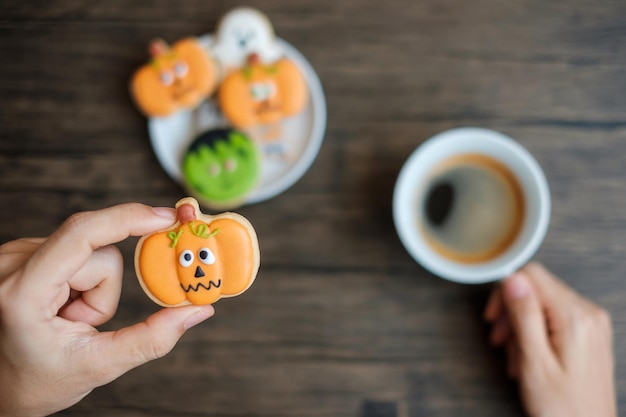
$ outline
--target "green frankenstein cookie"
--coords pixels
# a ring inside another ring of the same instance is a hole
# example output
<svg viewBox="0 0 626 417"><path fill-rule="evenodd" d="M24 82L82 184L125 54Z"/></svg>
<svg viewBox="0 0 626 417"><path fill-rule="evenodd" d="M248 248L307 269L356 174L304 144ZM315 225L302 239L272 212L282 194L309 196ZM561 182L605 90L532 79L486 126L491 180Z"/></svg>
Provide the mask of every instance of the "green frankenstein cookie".
<svg viewBox="0 0 626 417"><path fill-rule="evenodd" d="M183 173L188 190L199 200L208 207L216 209L226 209L233 208L243 203L245 197L255 186L259 176L261 164L259 154L254 143L243 133L233 129L225 128L209 130L198 137L190 146L184 158L183 165Z"/></svg>

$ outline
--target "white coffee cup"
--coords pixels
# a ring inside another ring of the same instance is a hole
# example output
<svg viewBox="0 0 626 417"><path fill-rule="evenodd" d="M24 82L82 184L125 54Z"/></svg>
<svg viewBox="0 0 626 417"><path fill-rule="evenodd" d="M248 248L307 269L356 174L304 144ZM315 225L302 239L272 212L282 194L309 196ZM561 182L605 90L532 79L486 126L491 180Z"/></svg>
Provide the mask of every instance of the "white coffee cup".
<svg viewBox="0 0 626 417"><path fill-rule="evenodd" d="M498 132L481 128L456 128L437 134L418 147L408 159L400 173L395 187L393 199L393 213L396 229L401 241L411 256L420 264L435 275L458 283L483 283L505 278L520 268L531 259L542 243L549 225L551 205L548 183L540 166L527 150L511 138ZM422 209L426 195L424 190L430 174L436 166L452 157L465 154L480 154L493 158L507 167L516 177L524 194L525 210L524 220L516 239L504 252L491 260L480 263L466 264L453 261L438 254L427 243L419 226L424 216Z"/></svg>

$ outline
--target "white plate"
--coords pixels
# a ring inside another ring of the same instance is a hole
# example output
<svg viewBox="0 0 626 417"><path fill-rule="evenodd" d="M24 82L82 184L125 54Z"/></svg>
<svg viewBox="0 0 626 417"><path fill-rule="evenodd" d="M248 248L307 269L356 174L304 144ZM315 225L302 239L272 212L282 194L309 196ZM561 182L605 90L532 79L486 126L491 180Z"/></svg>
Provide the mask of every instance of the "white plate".
<svg viewBox="0 0 626 417"><path fill-rule="evenodd" d="M298 181L308 169L317 155L323 140L326 126L326 105L324 93L319 79L311 65L299 51L284 40L276 38L286 57L292 60L303 73L309 87L309 101L304 111L298 115L284 120L282 127L283 137L291 138L287 144L291 157L287 160L268 157L264 159L261 177L257 186L246 198L245 204L258 203L272 198L286 190ZM181 169L181 162L190 143L202 132L212 128L229 125L219 113L215 100L210 99L194 110L180 111L170 116L151 118L147 121L151 143L158 160L167 174L179 184L183 184L183 175ZM209 49L212 41L212 35L206 35L199 38L200 42Z"/></svg>

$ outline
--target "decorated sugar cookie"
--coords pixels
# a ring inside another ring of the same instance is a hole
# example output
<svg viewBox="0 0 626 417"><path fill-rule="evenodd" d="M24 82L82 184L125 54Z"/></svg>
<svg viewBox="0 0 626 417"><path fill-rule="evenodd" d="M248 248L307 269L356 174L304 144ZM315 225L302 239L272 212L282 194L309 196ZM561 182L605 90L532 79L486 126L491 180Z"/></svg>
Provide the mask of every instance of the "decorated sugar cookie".
<svg viewBox="0 0 626 417"><path fill-rule="evenodd" d="M221 20L216 31L215 42L212 49L216 57L227 72L233 69L237 69L244 65L248 56L253 53L257 54L261 62L267 64L277 60L284 54L275 40L274 30L269 20L263 13L253 8L243 7L231 10Z"/></svg>
<svg viewBox="0 0 626 417"><path fill-rule="evenodd" d="M243 203L246 196L255 186L260 175L261 165L259 153L255 145L245 133L230 128L210 130L200 135L190 146L184 158L182 168L185 183L188 191L204 205L218 210L234 208Z"/></svg>
<svg viewBox="0 0 626 417"><path fill-rule="evenodd" d="M271 64L263 64L256 55L251 55L243 68L229 74L223 81L219 89L218 96L220 106L227 119L237 128L246 129L261 125L270 125L278 123L284 118L298 114L305 108L308 98L308 90L305 78L300 70L291 60L283 58Z"/></svg>
<svg viewBox="0 0 626 417"><path fill-rule="evenodd" d="M197 201L190 197L180 199L176 205L178 220L172 227L163 231L144 236L139 240L135 253L135 267L140 284L149 297L158 304L167 307L191 304L202 305L211 304L223 297L231 297L239 295L248 289L255 279L260 261L259 248L256 234L251 224L243 217L234 213L225 213L214 216L206 215L200 212Z"/></svg>
<svg viewBox="0 0 626 417"><path fill-rule="evenodd" d="M170 115L180 109L190 109L195 107L203 100L212 94L217 85L217 68L212 59L196 39L188 38L177 42L170 48L163 40L155 40L150 44L151 61L136 71L131 82L131 92L139 109L146 115L150 117Z"/></svg>

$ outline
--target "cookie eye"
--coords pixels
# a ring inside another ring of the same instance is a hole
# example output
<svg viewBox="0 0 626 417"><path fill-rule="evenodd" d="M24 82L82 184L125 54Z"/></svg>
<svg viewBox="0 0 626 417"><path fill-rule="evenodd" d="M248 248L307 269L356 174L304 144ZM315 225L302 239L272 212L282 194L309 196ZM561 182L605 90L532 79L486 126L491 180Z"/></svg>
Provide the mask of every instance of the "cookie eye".
<svg viewBox="0 0 626 417"><path fill-rule="evenodd" d="M237 161L231 157L224 162L224 167L227 172L233 172L237 167Z"/></svg>
<svg viewBox="0 0 626 417"><path fill-rule="evenodd" d="M207 265L211 265L215 263L216 259L214 255L211 250L205 247L202 247L198 252L198 256L201 262Z"/></svg>
<svg viewBox="0 0 626 417"><path fill-rule="evenodd" d="M192 251L190 250L185 250L180 254L179 258L179 262L182 267L188 267L192 264L194 259L194 255Z"/></svg>
<svg viewBox="0 0 626 417"><path fill-rule="evenodd" d="M265 84L266 97L271 98L276 94L276 86L274 83L270 82L269 82Z"/></svg>
<svg viewBox="0 0 626 417"><path fill-rule="evenodd" d="M188 73L189 68L188 67L187 63L181 61L181 62L176 63L174 67L174 71L177 77L182 78L184 78Z"/></svg>
<svg viewBox="0 0 626 417"><path fill-rule="evenodd" d="M276 86L271 82L259 82L253 83L250 87L250 92L254 101L263 101L271 98L275 95L276 91Z"/></svg>
<svg viewBox="0 0 626 417"><path fill-rule="evenodd" d="M215 164L211 164L208 168L208 171L211 176L216 176L220 174L221 169L219 165L214 163Z"/></svg>
<svg viewBox="0 0 626 417"><path fill-rule="evenodd" d="M256 100L262 100L262 92L260 86L257 84L253 84L250 88L250 92L253 99Z"/></svg>
<svg viewBox="0 0 626 417"><path fill-rule="evenodd" d="M172 84L174 80L174 76L171 71L162 71L159 76L160 80L161 81L163 85L168 86Z"/></svg>

